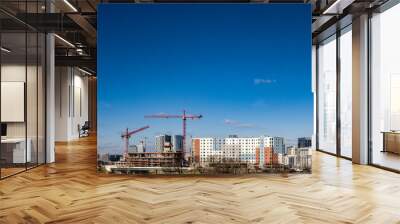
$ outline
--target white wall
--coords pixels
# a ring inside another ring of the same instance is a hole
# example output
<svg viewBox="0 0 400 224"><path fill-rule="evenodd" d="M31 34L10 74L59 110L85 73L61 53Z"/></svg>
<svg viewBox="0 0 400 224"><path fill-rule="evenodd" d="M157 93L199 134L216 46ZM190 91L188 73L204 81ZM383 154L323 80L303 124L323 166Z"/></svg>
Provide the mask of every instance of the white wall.
<svg viewBox="0 0 400 224"><path fill-rule="evenodd" d="M88 121L88 77L75 68L69 67L57 67L56 70L55 97L55 121L56 125L55 138L56 141L70 141L79 138L78 125L83 125L85 121Z"/></svg>
<svg viewBox="0 0 400 224"><path fill-rule="evenodd" d="M2 65L1 68L1 81L5 82L12 81L25 82L25 75L26 73L25 68L26 70L25 64L23 65L13 64L10 64L6 65ZM25 122L10 122L12 123L7 123L7 137L25 137ZM1 108L2 110L6 110L6 108Z"/></svg>
<svg viewBox="0 0 400 224"><path fill-rule="evenodd" d="M26 70L28 73L29 85L33 85L36 86L36 80L31 80L29 74L36 74L36 67L32 66L28 66L16 64L5 64L1 66L1 82L22 82L26 83ZM25 122L7 122L7 133L8 137L25 137ZM32 108L36 108L36 88L27 88L27 106ZM36 113L27 113L28 122L34 121L34 124L28 123L28 133L30 128L36 129ZM1 108L2 110L6 110L8 108ZM35 104L30 104L33 102ZM28 135L29 138L29 132Z"/></svg>
<svg viewBox="0 0 400 224"><path fill-rule="evenodd" d="M18 63L4 63L1 67L1 82L24 82L26 85L26 104L23 105L19 112L24 114L26 111L27 119L20 122L5 122L7 125L7 138L23 138L27 136L31 143L30 147L32 152L32 161L35 162L37 157L40 163L44 163L45 138L44 140L45 133L44 128L45 124L44 115L44 82L43 80L44 76L41 65L39 67ZM17 113L16 111L6 111L13 109L5 107L1 107L2 112ZM2 98L7 98L7 95L2 95Z"/></svg>

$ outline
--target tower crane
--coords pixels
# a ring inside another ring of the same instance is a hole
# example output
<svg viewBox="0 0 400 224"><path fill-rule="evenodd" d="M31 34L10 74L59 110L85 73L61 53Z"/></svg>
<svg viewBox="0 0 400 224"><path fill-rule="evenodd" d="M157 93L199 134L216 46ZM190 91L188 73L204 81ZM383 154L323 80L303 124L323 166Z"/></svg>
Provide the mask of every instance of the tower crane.
<svg viewBox="0 0 400 224"><path fill-rule="evenodd" d="M202 115L196 115L186 114L186 112L184 109L183 112L181 115L170 115L166 114L152 115L148 115L144 117L147 118L163 118L167 119L172 118L182 119L183 125L183 129L182 133L183 139L183 143L182 156L183 160L185 159L186 141L186 123L187 119L189 119L193 120L202 118Z"/></svg>
<svg viewBox="0 0 400 224"><path fill-rule="evenodd" d="M127 127L126 131L121 134L121 138L125 141L125 155L129 154L128 153L129 144L129 140L133 134L137 133L149 128L150 126L147 125L147 126L142 127L138 129L131 131L129 131Z"/></svg>

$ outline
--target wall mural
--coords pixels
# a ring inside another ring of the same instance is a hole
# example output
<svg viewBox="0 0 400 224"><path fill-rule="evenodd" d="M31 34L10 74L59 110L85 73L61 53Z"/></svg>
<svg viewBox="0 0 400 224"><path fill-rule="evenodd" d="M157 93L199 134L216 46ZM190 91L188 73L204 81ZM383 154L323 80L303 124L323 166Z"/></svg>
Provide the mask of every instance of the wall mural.
<svg viewBox="0 0 400 224"><path fill-rule="evenodd" d="M311 136L313 132L313 96L311 90L311 18L309 5L289 4L105 4L99 6L98 21L98 172L120 174L147 174L188 175L245 174L277 172L311 172Z"/></svg>

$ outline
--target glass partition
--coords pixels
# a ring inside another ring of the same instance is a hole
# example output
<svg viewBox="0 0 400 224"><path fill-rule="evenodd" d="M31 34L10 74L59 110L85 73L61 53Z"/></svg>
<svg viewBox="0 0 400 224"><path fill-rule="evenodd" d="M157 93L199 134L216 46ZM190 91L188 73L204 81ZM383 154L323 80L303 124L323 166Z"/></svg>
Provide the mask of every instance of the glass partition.
<svg viewBox="0 0 400 224"><path fill-rule="evenodd" d="M45 60L46 56L45 49L46 40L44 34L29 25L1 12L0 13L0 39L1 55L0 59L1 103L0 107L1 133L0 156L0 178L4 178L36 166L45 163L45 69ZM1 2L0 6L15 10L16 13L39 13L44 12L44 1L19 1L17 5L16 2Z"/></svg>
<svg viewBox="0 0 400 224"><path fill-rule="evenodd" d="M400 35L398 23L400 20L400 3L384 12L373 16L371 20L372 59L371 88L371 112L372 162L373 164L393 169L400 170L400 65L399 61L400 55Z"/></svg>
<svg viewBox="0 0 400 224"><path fill-rule="evenodd" d="M336 68L336 36L334 35L319 45L318 50L318 120L318 144L319 150L321 150L332 153L336 153L336 75L337 77Z"/></svg>
<svg viewBox="0 0 400 224"><path fill-rule="evenodd" d="M26 135L27 131L26 120L26 80L27 70L26 61L27 57L26 46L26 32L3 33L1 35L1 45L2 49L1 64L1 127L2 131L1 136L1 176L4 177L26 170L26 162L31 162L31 153L29 145L26 144Z"/></svg>
<svg viewBox="0 0 400 224"><path fill-rule="evenodd" d="M38 131L37 136L37 161L39 165L44 164L46 159L45 150L45 103L46 95L45 97L46 92L45 90L46 86L45 81L46 81L45 76L46 55L45 48L46 41L44 33L38 33L38 61L37 68L38 72L37 77L37 104L38 102L37 109L37 127Z"/></svg>

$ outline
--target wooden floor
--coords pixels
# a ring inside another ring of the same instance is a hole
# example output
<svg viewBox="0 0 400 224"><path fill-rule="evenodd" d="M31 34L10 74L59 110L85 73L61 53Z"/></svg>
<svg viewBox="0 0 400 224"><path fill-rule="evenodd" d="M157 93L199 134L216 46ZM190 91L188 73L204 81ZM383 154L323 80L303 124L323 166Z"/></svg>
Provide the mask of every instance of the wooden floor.
<svg viewBox="0 0 400 224"><path fill-rule="evenodd" d="M400 175L368 166L352 165L350 161L340 159L321 153L314 153L313 174L300 174L287 177L279 175L269 175L238 177L192 177L188 178L170 177L159 178L123 176L98 176L95 171L96 157L96 143L94 138L87 138L81 141L57 145L56 164L40 167L0 181L0 223L173 223L375 223L400 223Z"/></svg>
<svg viewBox="0 0 400 224"><path fill-rule="evenodd" d="M400 170L400 155L398 154L387 152L383 152L376 150L373 155L373 163L378 165L386 167L397 170Z"/></svg>
<svg viewBox="0 0 400 224"><path fill-rule="evenodd" d="M17 173L22 172L26 170L25 168L0 168L1 170L1 177L6 177Z"/></svg>

